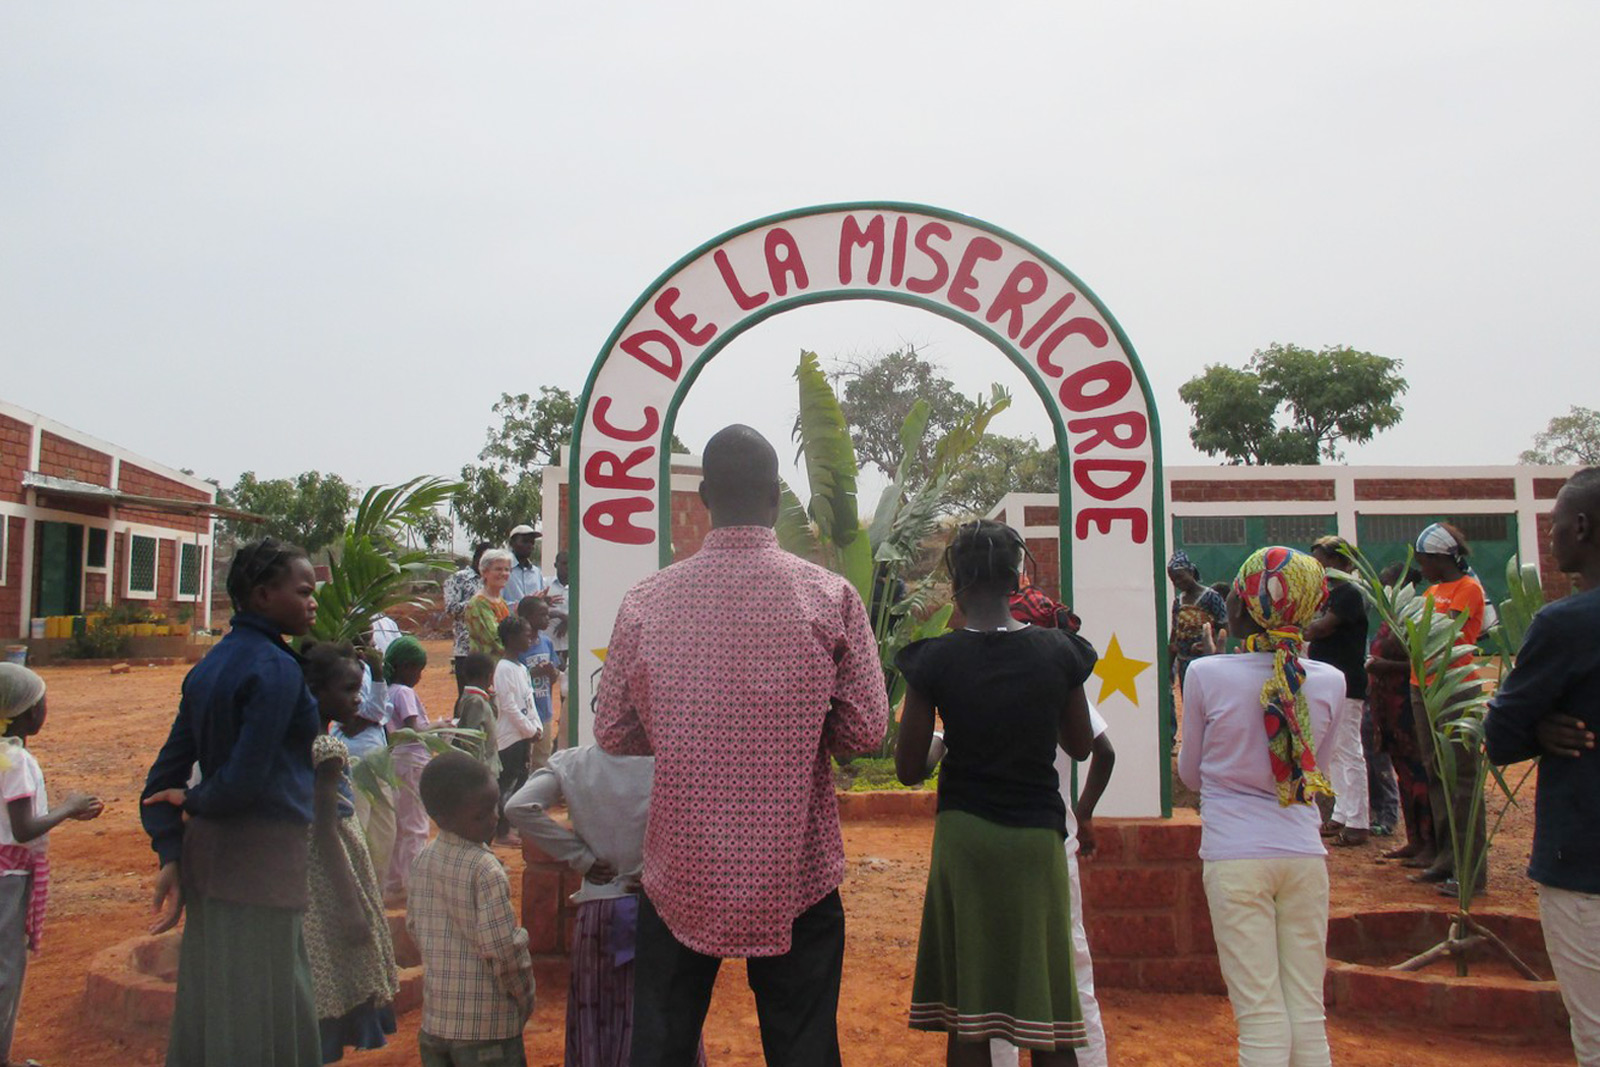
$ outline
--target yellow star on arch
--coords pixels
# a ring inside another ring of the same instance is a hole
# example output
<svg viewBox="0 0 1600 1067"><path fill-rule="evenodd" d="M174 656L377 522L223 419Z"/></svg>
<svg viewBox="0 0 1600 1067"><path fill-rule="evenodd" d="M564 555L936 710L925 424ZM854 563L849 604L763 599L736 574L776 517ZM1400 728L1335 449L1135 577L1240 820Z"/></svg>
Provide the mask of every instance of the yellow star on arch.
<svg viewBox="0 0 1600 1067"><path fill-rule="evenodd" d="M1139 674L1150 667L1152 663L1129 658L1122 652L1117 636L1113 633L1106 650L1093 669L1093 673L1101 678L1102 684L1096 703L1103 703L1111 693L1122 693L1137 707L1139 702L1135 680Z"/></svg>
<svg viewBox="0 0 1600 1067"><path fill-rule="evenodd" d="M609 646L606 647L593 649L592 652L600 661L603 665L605 663L609 649Z"/></svg>

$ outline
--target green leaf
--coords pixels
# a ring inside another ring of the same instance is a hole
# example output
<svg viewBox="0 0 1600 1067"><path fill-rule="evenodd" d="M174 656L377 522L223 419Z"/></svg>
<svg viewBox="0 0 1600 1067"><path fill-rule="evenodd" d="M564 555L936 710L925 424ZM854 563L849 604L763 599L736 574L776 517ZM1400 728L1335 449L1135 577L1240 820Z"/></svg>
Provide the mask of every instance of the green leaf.
<svg viewBox="0 0 1600 1067"><path fill-rule="evenodd" d="M805 464L810 491L809 514L816 528L818 540L825 546L842 549L861 535L856 499L858 470L854 450L838 399L821 368L815 352L803 352L795 375L799 385L799 407L795 432Z"/></svg>

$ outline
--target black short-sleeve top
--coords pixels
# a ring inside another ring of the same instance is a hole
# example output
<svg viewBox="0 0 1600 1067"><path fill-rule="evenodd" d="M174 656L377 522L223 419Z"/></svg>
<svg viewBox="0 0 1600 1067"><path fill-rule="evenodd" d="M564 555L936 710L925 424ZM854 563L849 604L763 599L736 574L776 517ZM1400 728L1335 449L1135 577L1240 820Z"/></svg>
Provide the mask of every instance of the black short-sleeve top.
<svg viewBox="0 0 1600 1067"><path fill-rule="evenodd" d="M959 810L1008 826L1051 828L1065 834L1064 809L1054 765L1061 711L1071 690L1084 684L1097 659L1091 646L1078 636L1056 629L1028 626L1017 630L995 631L961 630L910 644L895 659L910 686L931 700L943 723L947 753L939 776L938 810Z"/></svg>

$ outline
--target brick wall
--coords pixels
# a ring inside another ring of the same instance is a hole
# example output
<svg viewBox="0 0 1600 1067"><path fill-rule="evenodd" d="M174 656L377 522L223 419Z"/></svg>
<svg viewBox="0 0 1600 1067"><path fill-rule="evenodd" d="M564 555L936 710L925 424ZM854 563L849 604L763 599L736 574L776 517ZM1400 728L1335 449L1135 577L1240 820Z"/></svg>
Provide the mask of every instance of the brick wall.
<svg viewBox="0 0 1600 1067"><path fill-rule="evenodd" d="M710 515L696 490L675 490L670 494L672 511L671 520L672 542L675 561L684 559L697 552L711 528Z"/></svg>
<svg viewBox="0 0 1600 1067"><path fill-rule="evenodd" d="M1547 601L1558 599L1567 595L1575 590L1570 577L1558 570L1551 546L1551 515L1546 513L1538 515L1537 526L1537 536L1539 551L1538 567L1545 596Z"/></svg>
<svg viewBox="0 0 1600 1067"><path fill-rule="evenodd" d="M22 556L24 520L15 516L1 520L7 522L7 533L4 558L0 563L4 568L5 584L0 586L0 634L9 637L18 637L18 621L21 612L23 583L22 576Z"/></svg>
<svg viewBox="0 0 1600 1067"><path fill-rule="evenodd" d="M173 499L208 501L212 499L212 491L196 489L184 483L170 479L125 461L120 467L119 489L132 494ZM149 513L136 508L122 508L118 516L129 521L142 522L177 530L205 533L209 527L209 520L202 516L185 516L162 513Z"/></svg>
<svg viewBox="0 0 1600 1067"><path fill-rule="evenodd" d="M40 473L56 477L68 478L107 487L111 485L111 456L47 431L41 434L41 446L38 467Z"/></svg>
<svg viewBox="0 0 1600 1067"><path fill-rule="evenodd" d="M1227 481L1193 480L1173 481L1170 485L1172 502L1283 501L1291 500L1312 501L1331 501L1335 499L1335 483L1331 480L1276 479L1272 480Z"/></svg>
<svg viewBox="0 0 1600 1067"><path fill-rule="evenodd" d="M1092 863L1080 863L1087 937L1093 954L1096 985L1176 993L1226 993L1216 953L1198 853L1201 826L1197 812L1177 810L1171 819L1096 819L1095 828L1098 850Z"/></svg>
<svg viewBox="0 0 1600 1067"><path fill-rule="evenodd" d="M1533 483L1534 498L1541 500L1553 500L1565 483L1565 479L1557 478L1534 478Z"/></svg>
<svg viewBox="0 0 1600 1067"><path fill-rule="evenodd" d="M1432 500L1447 501L1470 500L1513 500L1515 496L1515 484L1512 478L1398 479L1356 479L1354 486L1355 500Z"/></svg>
<svg viewBox="0 0 1600 1067"><path fill-rule="evenodd" d="M1032 578L1036 585L1053 597L1059 596L1060 587L1060 566L1058 544L1054 538L1026 538L1027 549L1034 556L1035 566Z"/></svg>
<svg viewBox="0 0 1600 1067"><path fill-rule="evenodd" d="M31 442L31 428L28 424L0 414L0 500L21 503L25 497L20 482L27 467Z"/></svg>
<svg viewBox="0 0 1600 1067"><path fill-rule="evenodd" d="M1028 527L1047 526L1056 526L1059 522L1059 506L1025 506L1023 510L1023 525Z"/></svg>

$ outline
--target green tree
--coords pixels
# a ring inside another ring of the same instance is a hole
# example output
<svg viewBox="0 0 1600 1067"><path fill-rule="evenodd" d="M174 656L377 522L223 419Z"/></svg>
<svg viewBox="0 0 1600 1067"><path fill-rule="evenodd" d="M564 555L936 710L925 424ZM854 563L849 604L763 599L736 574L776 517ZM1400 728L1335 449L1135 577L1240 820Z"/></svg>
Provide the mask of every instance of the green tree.
<svg viewBox="0 0 1600 1067"><path fill-rule="evenodd" d="M297 544L313 554L325 549L342 535L355 502L355 490L338 475L309 471L291 479L260 480L252 470L240 475L233 487L222 494L227 505L264 516L264 523L225 521L223 534L240 540L270 535Z"/></svg>
<svg viewBox="0 0 1600 1067"><path fill-rule="evenodd" d="M913 403L898 433L899 458L871 516L863 523L857 499L858 461L842 405L813 352L802 352L796 375L799 387L799 411L794 434L803 454L811 498L805 507L785 484L776 535L785 549L822 563L851 582L870 609L891 707L903 697L906 682L894 665L894 655L911 641L945 631L952 606L934 610L931 575L908 575L924 540L935 531L940 514L947 510L949 480L963 470L992 418L1009 406L1010 397L1000 385L993 385L988 399L976 405L971 416L941 435L929 449L931 473L923 474L916 461L918 446L927 436L931 405L920 399ZM904 600L894 602L902 579L917 579ZM891 754L896 729L892 721L882 754Z"/></svg>
<svg viewBox="0 0 1600 1067"><path fill-rule="evenodd" d="M984 434L966 460L966 465L950 478L947 489L947 501L952 513L985 515L1009 492L1057 493L1059 489L1059 457L1054 447L1042 447L1034 437L1020 438L996 434Z"/></svg>
<svg viewBox="0 0 1600 1067"><path fill-rule="evenodd" d="M1534 435L1534 447L1521 453L1520 462L1528 464L1547 464L1589 466L1600 464L1600 411L1573 405L1567 415L1552 417L1546 429Z"/></svg>
<svg viewBox="0 0 1600 1067"><path fill-rule="evenodd" d="M560 387L542 386L537 396L503 393L491 410L500 421L489 428L477 464L465 464L460 471L462 487L455 495L451 509L457 521L473 540L501 541L517 523L535 524L542 510L542 468L551 463L569 443L577 414L577 402L570 393ZM674 433L669 444L673 452L685 454L688 450Z"/></svg>
<svg viewBox="0 0 1600 1067"><path fill-rule="evenodd" d="M1179 388L1179 396L1192 410L1191 442L1208 455L1221 455L1234 464L1312 464L1343 458L1342 444L1365 444L1379 431L1396 425L1404 412L1397 401L1409 386L1400 373L1401 361L1341 346L1314 351L1289 344L1276 343L1255 352L1243 370L1214 364Z"/></svg>
<svg viewBox="0 0 1600 1067"><path fill-rule="evenodd" d="M932 472L934 442L974 415L983 405L960 394L951 382L938 373L938 368L910 347L863 360L838 362L828 376L843 386L838 403L847 422L855 452L862 462L873 464L886 475L893 476L902 459L900 432L914 405L920 400L928 406L927 428L915 449L914 469L924 476Z"/></svg>

